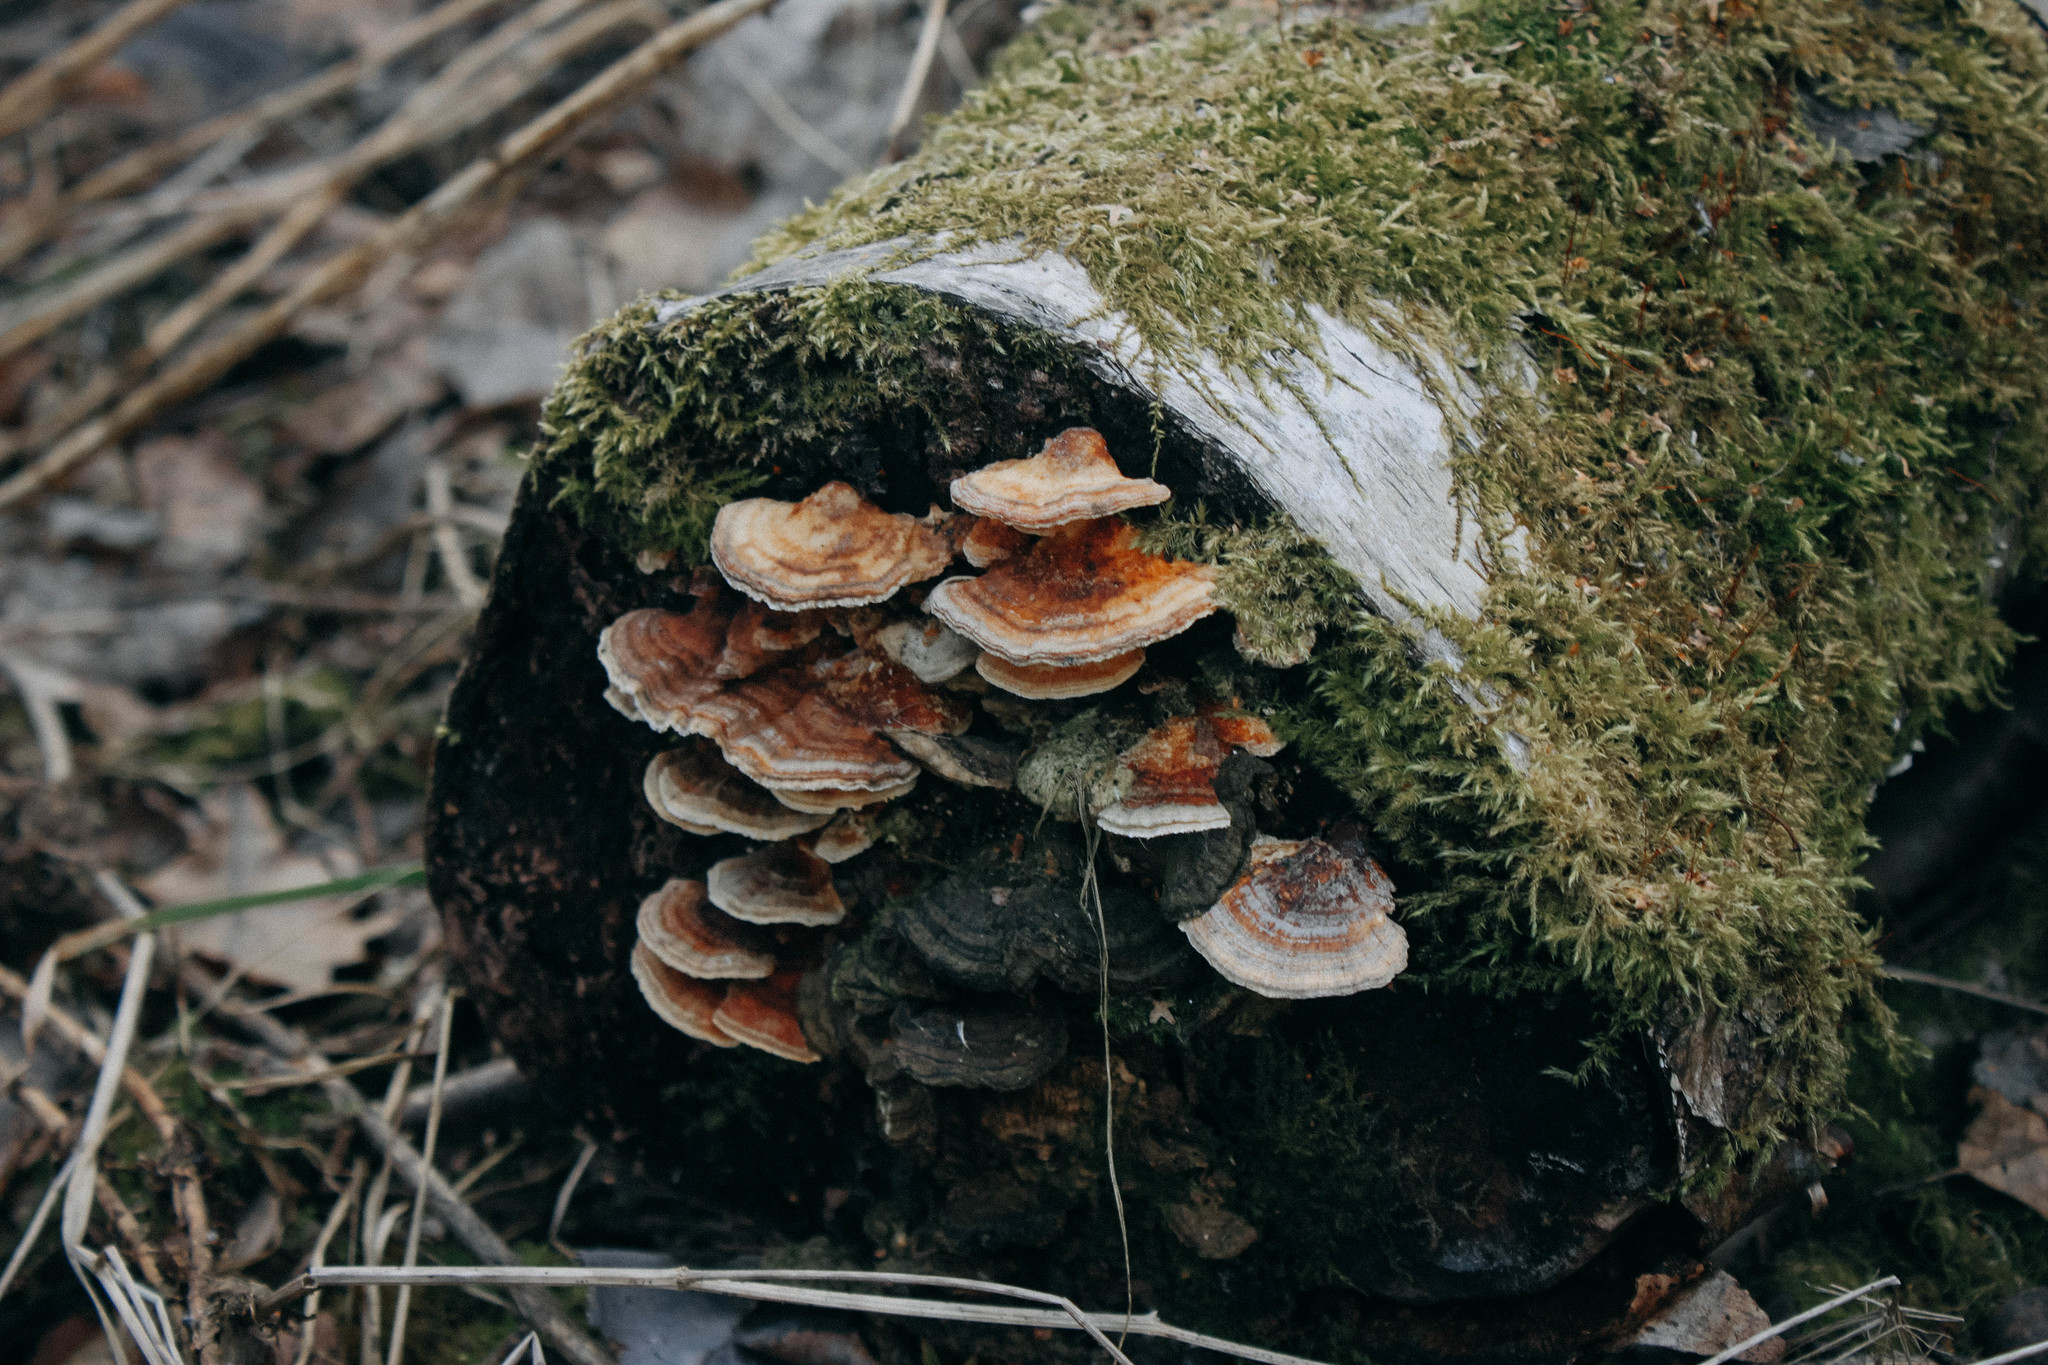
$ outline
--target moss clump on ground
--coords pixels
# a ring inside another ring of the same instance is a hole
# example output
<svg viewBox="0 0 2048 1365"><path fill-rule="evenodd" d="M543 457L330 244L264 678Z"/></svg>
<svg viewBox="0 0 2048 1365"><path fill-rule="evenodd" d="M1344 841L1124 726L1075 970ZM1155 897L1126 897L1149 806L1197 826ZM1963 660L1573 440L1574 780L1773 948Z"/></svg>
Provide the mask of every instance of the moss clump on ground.
<svg viewBox="0 0 2048 1365"><path fill-rule="evenodd" d="M1116 56L1072 50L1012 66L904 164L877 173L765 239L757 260L939 231L1066 253L1168 365L1203 347L1254 379L1275 349L1312 346L1311 304L1345 316L1411 355L1455 355L1488 392L1459 422L1458 493L1478 525L1526 527L1521 569L1497 575L1482 618L1430 617L1465 665L1418 662L1400 630L1329 599L1310 564L1283 553L1241 587L1245 605L1268 599L1274 652L1314 628L1319 643L1282 716L1302 750L1352 797L1390 852L1420 875L1402 884L1419 975L1503 994L1579 981L1602 1002L1616 1038L1713 1001L1769 1014L1761 1088L1734 1124L1734 1152L1753 1150L1829 1114L1843 1101L1847 1020L1886 1027L1869 982L1877 957L1848 900L1869 791L1892 757L1946 707L1982 702L2012 641L1991 594L2033 551L2044 428L2048 49L2016 4L1654 3L1470 7L1426 31L1380 33L1337 20L1278 31L1217 28ZM774 298L730 298L657 329L644 303L595 334L548 408L546 459L569 481L571 501L633 546L697 547L721 500L805 470L856 468L913 414L928 445L954 441L981 392L968 375L1031 376L1055 404L1089 382L1055 337L1003 333L949 305L854 280ZM1803 105L1887 108L1925 131L1907 155L1856 165L1806 131ZM1221 561L1258 564L1287 528L1250 522L1184 537ZM1509 731L1528 747L1526 771L1504 756Z"/></svg>

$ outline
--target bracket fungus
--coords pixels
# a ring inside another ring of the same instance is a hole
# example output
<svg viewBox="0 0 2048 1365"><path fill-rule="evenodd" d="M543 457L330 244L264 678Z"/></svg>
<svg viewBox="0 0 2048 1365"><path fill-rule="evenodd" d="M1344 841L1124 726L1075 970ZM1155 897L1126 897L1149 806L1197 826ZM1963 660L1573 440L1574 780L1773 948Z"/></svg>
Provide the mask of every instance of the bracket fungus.
<svg viewBox="0 0 2048 1365"><path fill-rule="evenodd" d="M1303 841L1263 840L1254 844L1245 873L1208 912L1181 925L1196 950L1226 978L1270 999L1298 999L1347 995L1384 986L1407 965L1406 933L1391 918L1393 887L1375 861L1316 837Z"/></svg>
<svg viewBox="0 0 2048 1365"><path fill-rule="evenodd" d="M649 804L662 818L691 832L706 835L726 832L757 841L775 841L808 833L824 825L830 816L797 811L778 801L772 793L745 778L719 756L714 746L702 742L660 754L649 763L644 785Z"/></svg>
<svg viewBox="0 0 2048 1365"><path fill-rule="evenodd" d="M1026 459L999 461L953 481L950 491L954 502L964 510L1025 532L1045 533L1072 522L1112 517L1119 513L1168 501L1172 494L1166 486L1150 479L1131 479L1122 475L1101 434L1090 428L1071 428L1050 439L1038 454ZM1000 541L991 534L983 544Z"/></svg>
<svg viewBox="0 0 2048 1365"><path fill-rule="evenodd" d="M1232 818L1214 788L1214 778L1227 752L1210 724L1194 716L1174 717L1121 756L1121 764L1134 775L1122 798L1099 814L1098 821L1104 830L1128 837L1146 839L1175 834L1191 834L1229 826Z"/></svg>
<svg viewBox="0 0 2048 1365"><path fill-rule="evenodd" d="M906 585L940 574L953 557L948 537L910 515L886 513L865 500L852 486L835 480L794 505L759 497L726 504L716 517L710 543L711 559L733 587L776 610L858 606L885 601Z"/></svg>
<svg viewBox="0 0 2048 1365"><path fill-rule="evenodd" d="M639 940L662 964L699 980L755 979L768 977L777 967L772 947L743 932L742 925L714 921L725 917L708 907L704 883L674 878L643 901L635 923Z"/></svg>
<svg viewBox="0 0 2048 1365"><path fill-rule="evenodd" d="M684 974L662 962L645 942L636 942L630 954L630 969L644 999L657 1016L685 1035L719 1047L735 1047L737 1042L714 1022L714 1015L724 1000L724 988Z"/></svg>
<svg viewBox="0 0 2048 1365"><path fill-rule="evenodd" d="M1061 526L1020 555L1001 562L980 576L946 578L926 597L925 610L990 652L1014 664L1073 665L1108 661L1181 633L1218 609L1211 597L1216 573L1210 565L1173 562L1140 549L1136 529L1116 517Z"/></svg>
<svg viewBox="0 0 2048 1365"><path fill-rule="evenodd" d="M819 1054L809 1046L796 1009L798 973L784 970L760 981L734 981L727 986L722 999L711 1018L715 1026L731 1039L790 1061L804 1063L820 1061Z"/></svg>
<svg viewBox="0 0 2048 1365"><path fill-rule="evenodd" d="M982 517L975 520L961 540L961 556L974 568L985 569L1024 551L1033 542L1030 535L991 517Z"/></svg>
<svg viewBox="0 0 2048 1365"><path fill-rule="evenodd" d="M846 906L835 886L830 865L796 841L784 841L714 863L706 876L708 897L714 906L737 919L759 925L789 924L815 926L836 924L846 916Z"/></svg>
<svg viewBox="0 0 2048 1365"><path fill-rule="evenodd" d="M1083 697L1111 691L1135 675L1144 664L1146 656L1144 649L1135 650L1100 661L1070 665L1016 664L984 650L975 661L976 672L990 684L1027 700L1059 700Z"/></svg>

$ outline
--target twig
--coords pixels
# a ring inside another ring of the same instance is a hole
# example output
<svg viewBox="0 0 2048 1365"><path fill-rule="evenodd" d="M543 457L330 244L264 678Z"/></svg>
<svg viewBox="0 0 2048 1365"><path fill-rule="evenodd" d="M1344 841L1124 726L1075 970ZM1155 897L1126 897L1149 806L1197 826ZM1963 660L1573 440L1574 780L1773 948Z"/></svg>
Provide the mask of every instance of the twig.
<svg viewBox="0 0 2048 1365"><path fill-rule="evenodd" d="M316 1270L324 1266L326 1249L345 1221L361 1192L368 1168L368 1159L358 1156L352 1164L349 1182L331 1210L316 1239L308 1259L308 1268ZM304 1331L295 1365L309 1365L316 1338L316 1327L319 1309L319 1296L317 1292L308 1296L303 1316Z"/></svg>
<svg viewBox="0 0 2048 1365"><path fill-rule="evenodd" d="M939 44L947 8L947 0L927 0L925 16L910 68L890 121L885 141L888 154L892 159L896 155L899 139L909 126L928 79Z"/></svg>
<svg viewBox="0 0 2048 1365"><path fill-rule="evenodd" d="M2048 1015L2048 1004L2003 992L1977 984L1894 966L1883 966L1878 973L1885 978L1940 988L1972 996L2026 1011Z"/></svg>
<svg viewBox="0 0 2048 1365"><path fill-rule="evenodd" d="M104 1259L84 1245L98 1180L97 1153L104 1139L129 1048L133 1042L148 981L155 943L154 934L141 934L131 944L128 966L94 1089L73 1153L73 1163L59 1215L60 1242L80 1281L90 1297L117 1357L121 1350L94 1274L105 1266ZM194 1266L194 1309L199 1307L197 1286L204 1268ZM134 908L132 898L123 898L115 903L125 913ZM195 1311L195 1338L200 1333L202 1320Z"/></svg>
<svg viewBox="0 0 2048 1365"><path fill-rule="evenodd" d="M581 1179L597 1153L597 1143L585 1141L583 1148L564 1181L555 1201L546 1237L547 1242L566 1254L568 1249L559 1243L559 1233Z"/></svg>
<svg viewBox="0 0 2048 1365"><path fill-rule="evenodd" d="M227 139L258 139L273 126L323 101L343 93L387 63L505 0L451 0L392 31L383 41L297 84L265 97L249 107L220 115L168 140L146 146L97 171L47 205L0 230L0 268L12 264L87 204L138 189L153 177Z"/></svg>
<svg viewBox="0 0 2048 1365"><path fill-rule="evenodd" d="M11 680L30 722L44 764L44 781L53 784L67 782L74 772L72 753L61 715L56 708L59 702L78 702L83 695L79 683L65 674L13 653L0 654L0 668Z"/></svg>
<svg viewBox="0 0 2048 1365"><path fill-rule="evenodd" d="M351 1285L391 1285L409 1273L413 1284L452 1287L491 1285L563 1288L608 1286L691 1290L751 1299L931 1320L1084 1331L1115 1360L1125 1359L1105 1332L1124 1326L1123 1313L1085 1313L1064 1296L982 1280L892 1272L816 1270L728 1270L489 1266L485 1267L422 1267L408 1273L389 1268L331 1267L285 1284L256 1306L259 1315L279 1309L318 1288ZM1317 1365L1309 1359L1177 1328L1149 1312L1131 1317L1128 1331L1267 1365ZM975 1293L1057 1307L1021 1307L813 1289L810 1284L834 1281Z"/></svg>
<svg viewBox="0 0 2048 1365"><path fill-rule="evenodd" d="M453 501L449 470L445 460L437 458L428 461L425 476L428 515L431 519L436 550L451 588L464 606L473 609L482 606L486 593L484 586L475 576L452 519Z"/></svg>
<svg viewBox="0 0 2048 1365"><path fill-rule="evenodd" d="M811 156L843 176L857 175L862 168L853 158L801 115L771 82L757 70L734 43L726 43L717 48L719 57L728 74L772 122Z"/></svg>
<svg viewBox="0 0 2048 1365"><path fill-rule="evenodd" d="M1899 1277L1892 1275L1840 1294L1814 1307L1792 1316L1732 1345L1704 1361L1700 1365L1723 1365L1762 1343L1781 1335L1792 1328L1879 1289L1896 1286L1900 1283Z"/></svg>
<svg viewBox="0 0 2048 1365"><path fill-rule="evenodd" d="M647 0L618 0L550 37L531 58L492 82L471 84L476 74L536 31L589 4L591 0L546 0L469 49L414 93L379 128L340 154L250 185L190 197L194 220L55 288L24 299L7 311L18 320L0 332L0 359L25 348L102 301L150 279L173 264L282 211L290 221L251 251L243 264L265 255L279 255L318 220L306 221L308 206L335 198L379 166L489 118L530 91L535 82L567 57L619 26L644 18ZM209 314L218 304L211 288L187 307ZM169 320L182 333L197 321L183 308Z"/></svg>
<svg viewBox="0 0 2048 1365"><path fill-rule="evenodd" d="M421 1147L421 1166L431 1171L438 1138L452 1024L452 998L443 991L439 1004L439 1024L430 1110ZM425 1218L428 1184L424 1181L418 1183L410 1219L403 1266L409 1268L417 1266L420 1241ZM401 1365L412 1286L400 1286L394 1310L387 1365ZM387 1102L385 1117L388 1122L400 1105ZM402 1103L404 1087L396 1086L396 1098Z"/></svg>
<svg viewBox="0 0 2048 1365"><path fill-rule="evenodd" d="M133 0L89 32L45 58L0 91L0 137L11 136L41 118L53 108L71 81L115 52L133 35L177 9L185 0Z"/></svg>
<svg viewBox="0 0 2048 1365"><path fill-rule="evenodd" d="M107 300L149 280L180 261L205 250L241 232L266 214L260 206L236 212L212 213L148 241L58 285L23 297L0 315L0 359L30 347L67 322Z"/></svg>
<svg viewBox="0 0 2048 1365"><path fill-rule="evenodd" d="M42 493L63 474L140 427L162 408L199 392L267 342L283 334L300 311L353 289L385 257L425 242L513 172L540 160L592 119L651 83L683 56L769 6L774 0L722 0L659 32L537 118L520 128L372 237L310 271L292 290L237 327L129 394L106 415L70 433L28 467L0 483L0 510Z"/></svg>
<svg viewBox="0 0 2048 1365"><path fill-rule="evenodd" d="M427 1183L429 1204L459 1243L480 1260L494 1266L516 1266L519 1257L455 1192L441 1174L426 1166L417 1152L383 1115L368 1107L359 1091L343 1079L332 1078L320 1084L337 1111L349 1116L411 1186ZM543 1288L514 1288L513 1297L521 1313L573 1365L616 1365L608 1353L577 1326ZM324 1066L327 1062L304 1037L265 1014L244 1009L236 1002L225 1002L222 1012L276 1053L298 1059L302 1065ZM432 1274L435 1268L423 1267L397 1274Z"/></svg>
<svg viewBox="0 0 2048 1365"><path fill-rule="evenodd" d="M1102 1031L1104 1070L1105 1150L1107 1177L1118 1224L1123 1261L1126 1293L1126 1324L1134 1311L1134 1290L1128 1226L1116 1169L1114 1079L1110 1019L1110 960L1106 924L1096 865L1102 830L1091 818L1084 786L1077 782L1076 803L1086 830L1087 865L1081 892L1083 914L1089 911L1091 899L1098 934L1099 956L1099 985L1098 1008Z"/></svg>

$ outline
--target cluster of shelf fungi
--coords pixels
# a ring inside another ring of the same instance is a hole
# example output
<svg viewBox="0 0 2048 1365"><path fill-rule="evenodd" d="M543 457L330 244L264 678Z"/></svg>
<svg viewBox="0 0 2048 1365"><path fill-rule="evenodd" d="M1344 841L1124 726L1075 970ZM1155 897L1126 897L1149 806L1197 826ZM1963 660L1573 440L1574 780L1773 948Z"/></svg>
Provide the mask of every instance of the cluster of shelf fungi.
<svg viewBox="0 0 2048 1365"><path fill-rule="evenodd" d="M630 967L650 1008L671 1026L714 1047L751 1046L796 1063L850 1051L870 1078L1016 1091L1049 1072L1066 1051L1063 1017L1025 1006L1038 979L1073 994L1097 990L1104 951L1117 989L1141 989L1196 973L1189 946L1229 983L1274 1000L1342 996L1386 985L1407 963L1388 878L1343 824L1293 839L1259 831L1255 791L1282 745L1265 720L1182 679L1145 671L1147 651L1215 613L1215 568L1152 555L1125 514L1166 503L1171 490L1152 479L1124 477L1095 430L1071 428L1031 458L995 462L951 482L952 512L888 513L837 481L794 503L755 497L722 508L711 536L711 564L688 579L689 610L629 610L601 633L598 651L617 711L684 740L646 766L644 796L661 819L699 836L738 835L756 847L712 863L702 881L674 877L641 903ZM834 870L890 836L889 806L926 781L1026 796L1041 815L996 850L924 848L925 861L953 870L922 887L883 887L889 910L880 929ZM924 1007L933 979L1000 999L975 1009ZM1107 900L1094 870L1099 855L1117 868ZM1005 862L1037 875L1001 876Z"/></svg>

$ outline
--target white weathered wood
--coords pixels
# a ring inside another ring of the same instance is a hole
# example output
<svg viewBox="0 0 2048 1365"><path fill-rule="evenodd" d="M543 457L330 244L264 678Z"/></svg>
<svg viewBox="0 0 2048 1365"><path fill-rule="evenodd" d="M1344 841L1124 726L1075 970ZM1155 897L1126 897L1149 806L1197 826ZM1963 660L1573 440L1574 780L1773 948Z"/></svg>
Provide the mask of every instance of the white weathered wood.
<svg viewBox="0 0 2048 1365"><path fill-rule="evenodd" d="M1272 377L1258 386L1203 352L1183 367L1168 366L1105 301L1075 261L1000 243L941 251L899 239L861 248L791 257L712 294L664 304L657 317L665 323L720 297L827 284L852 275L926 291L1013 324L1037 328L1067 339L1098 377L1149 402L1155 400L1193 436L1218 450L1360 581L1372 607L1398 622L1413 619L1407 604L1477 616L1487 585L1473 526L1458 515L1450 469L1451 437L1439 403L1412 368L1358 327L1316 308L1310 312L1323 354L1274 356ZM1436 378L1439 392L1457 394L1460 375L1447 361Z"/></svg>

